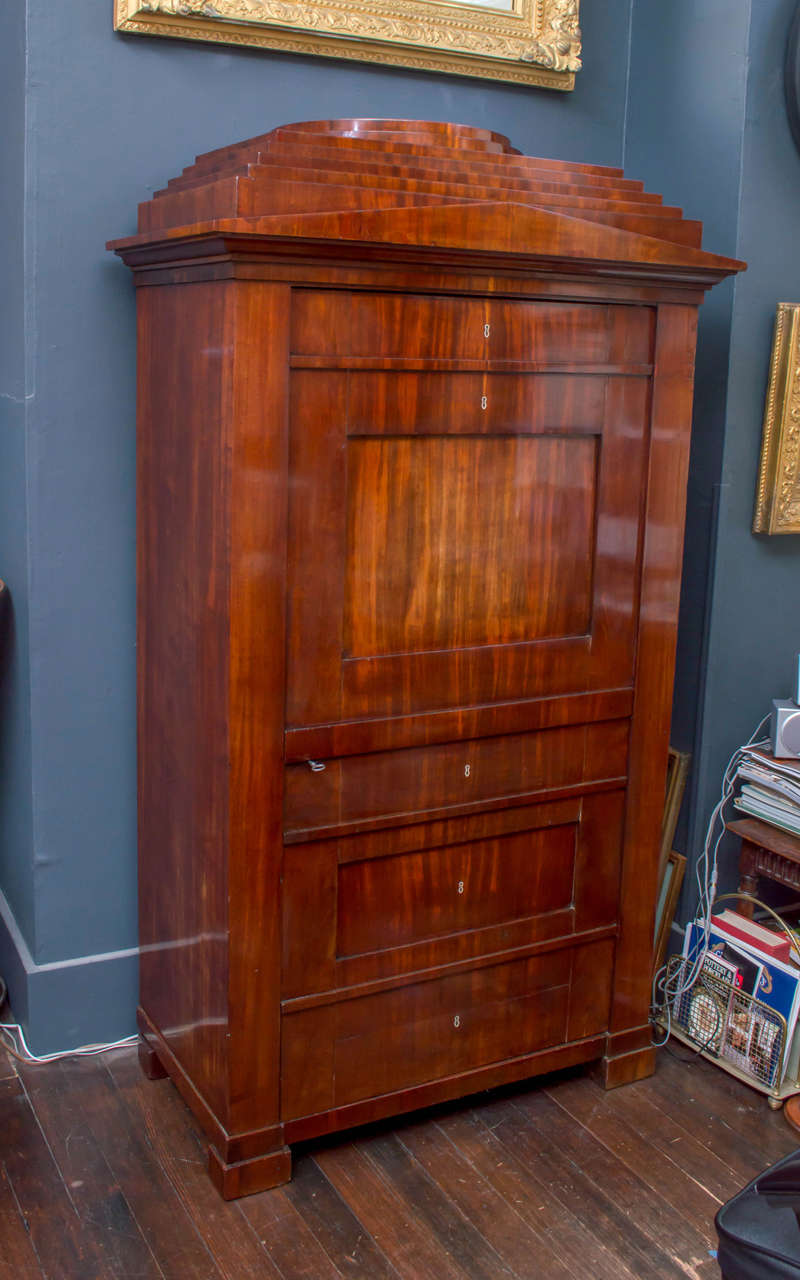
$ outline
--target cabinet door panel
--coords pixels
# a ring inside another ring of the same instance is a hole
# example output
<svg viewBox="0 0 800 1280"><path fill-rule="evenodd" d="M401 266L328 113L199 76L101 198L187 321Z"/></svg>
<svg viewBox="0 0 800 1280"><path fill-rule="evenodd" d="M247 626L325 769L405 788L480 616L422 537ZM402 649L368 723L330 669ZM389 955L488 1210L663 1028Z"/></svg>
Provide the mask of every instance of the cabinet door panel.
<svg viewBox="0 0 800 1280"><path fill-rule="evenodd" d="M349 503L345 579L343 657L375 657L412 652L510 644L518 641L587 634L590 622L597 455L597 437L560 438L528 435L478 439L447 436L351 440L348 449Z"/></svg>
<svg viewBox="0 0 800 1280"><path fill-rule="evenodd" d="M295 370L292 376L287 724L291 727L412 714L540 696L628 687L632 684L650 380L642 375L449 373Z"/></svg>

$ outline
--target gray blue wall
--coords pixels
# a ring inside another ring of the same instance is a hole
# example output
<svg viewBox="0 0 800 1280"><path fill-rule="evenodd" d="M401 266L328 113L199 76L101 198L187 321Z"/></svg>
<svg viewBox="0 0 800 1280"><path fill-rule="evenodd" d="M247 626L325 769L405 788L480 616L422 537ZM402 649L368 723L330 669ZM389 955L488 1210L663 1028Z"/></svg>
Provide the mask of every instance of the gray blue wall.
<svg viewBox="0 0 800 1280"><path fill-rule="evenodd" d="M134 641L134 299L129 273L103 249L106 239L134 231L136 206L198 153L263 131L288 120L362 114L457 120L505 132L528 153L620 165L706 223L708 248L749 258L752 268L740 283L717 289L703 316L674 737L697 752L690 820L684 839L694 848L723 763L774 694L785 692L793 649L800 648L800 595L794 587L800 543L752 538L749 528L772 315L779 298L800 298L800 259L792 252L800 169L783 116L780 66L793 0L608 0L582 0L586 66L572 95L346 63L114 35L110 0L19 0L0 11L0 96L4 118L0 199L4 287L0 294L0 430L0 572L13 590L13 628L4 639L0 753L0 967L39 1050L125 1034L132 1029L136 979Z"/></svg>
<svg viewBox="0 0 800 1280"><path fill-rule="evenodd" d="M676 844L695 863L729 756L754 730L775 696L789 695L793 655L800 650L800 538L755 536L750 532L772 330L777 301L800 301L800 258L796 250L800 188L800 157L791 139L785 112L782 68L786 38L797 0L676 0L668 6L635 4L625 164L651 184L659 182L693 216L703 218L707 247L747 260L748 272L714 291L701 311L680 633L673 722L673 743L694 755L690 787ZM723 888L735 888L738 845L729 838L721 849L720 874ZM693 876L689 875L679 915L687 919L697 902Z"/></svg>
<svg viewBox="0 0 800 1280"><path fill-rule="evenodd" d="M737 283L732 317L726 421L720 478L713 586L708 601L706 674L700 713L700 744L690 836L692 849L702 845L707 817L719 794L720 776L733 749L751 733L774 698L790 696L794 656L800 649L800 537L769 537L750 533L769 357L777 301L800 301L800 255L797 247L800 204L800 156L791 139L785 113L781 61L796 0L758 0L752 3L737 252L750 266ZM725 887L735 887L736 847L726 846L720 873Z"/></svg>
<svg viewBox="0 0 800 1280"><path fill-rule="evenodd" d="M6 7L0 19L0 96L3 108L3 127L0 131L0 351L0 576L13 588L12 603L0 612L0 888L5 892L21 929L31 935L34 921L33 840L29 667L26 427L29 383L26 371L25 255L28 247L23 233L25 208L26 18L24 5ZM20 1017L27 1013L27 986L17 948L9 944L0 917L0 970L18 993Z"/></svg>
<svg viewBox="0 0 800 1280"><path fill-rule="evenodd" d="M631 0L585 1L584 34L589 56L574 94L522 89L474 80L114 34L111 0L17 0L0 11L0 100L15 124L4 215L18 238L25 199L27 313L21 324L22 277L13 261L8 269L16 287L0 295L0 322L27 342L28 400L23 400L22 357L11 348L0 390L10 389L14 416L2 429L12 463L2 476L4 508L0 557L17 609L17 663L5 683L14 710L5 716L4 826L0 873L0 970L9 978L15 1008L27 1021L34 1047L44 1050L131 1031L136 982L134 608L134 481L135 345L133 289L128 271L104 249L105 240L135 231L136 206L201 152L297 119L368 115L456 120L505 132L528 153L619 165L622 156ZM27 56L18 32L27 13Z"/></svg>

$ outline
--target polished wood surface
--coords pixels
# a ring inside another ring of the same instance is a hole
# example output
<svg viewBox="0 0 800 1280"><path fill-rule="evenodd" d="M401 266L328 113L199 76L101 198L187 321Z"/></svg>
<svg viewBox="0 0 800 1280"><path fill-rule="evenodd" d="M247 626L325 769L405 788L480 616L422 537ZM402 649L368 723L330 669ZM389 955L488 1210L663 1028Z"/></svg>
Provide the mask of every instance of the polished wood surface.
<svg viewBox="0 0 800 1280"><path fill-rule="evenodd" d="M140 209L140 235L115 243L139 285L139 547L141 1007L142 1063L149 1076L166 1069L209 1138L209 1172L224 1197L251 1195L290 1176L287 1144L556 1068L600 1060L608 1086L651 1071L648 976L675 642L697 306L706 288L744 265L700 250L700 228L619 170L523 157L500 134L452 125L370 120L297 124L202 157Z"/></svg>
<svg viewBox="0 0 800 1280"><path fill-rule="evenodd" d="M346 658L513 643L556 636L583 635L589 630L595 506L596 444L593 438L505 437L477 440L442 437L363 440L348 446L349 493L342 651ZM569 595L559 592L557 584L566 579L573 584ZM387 561L386 547L393 547L397 554ZM561 482L570 473L569 488Z"/></svg>
<svg viewBox="0 0 800 1280"><path fill-rule="evenodd" d="M357 955L423 939L564 909L571 905L575 855L575 825L567 824L541 832L512 834L467 845L352 863L341 868L338 879L337 955Z"/></svg>
<svg viewBox="0 0 800 1280"><path fill-rule="evenodd" d="M651 1280L718 1280L713 1221L717 1209L765 1166L792 1151L798 1138L755 1092L694 1055L660 1053L654 1077L626 1089L603 1094L584 1072L572 1071L316 1141L297 1149L293 1182L225 1205L205 1174L205 1155L190 1114L167 1080L153 1083L140 1076L133 1049L60 1063L11 1067L0 1053L0 1125L3 1135L3 1168L0 1182L1 1276L15 1280L373 1280Z"/></svg>

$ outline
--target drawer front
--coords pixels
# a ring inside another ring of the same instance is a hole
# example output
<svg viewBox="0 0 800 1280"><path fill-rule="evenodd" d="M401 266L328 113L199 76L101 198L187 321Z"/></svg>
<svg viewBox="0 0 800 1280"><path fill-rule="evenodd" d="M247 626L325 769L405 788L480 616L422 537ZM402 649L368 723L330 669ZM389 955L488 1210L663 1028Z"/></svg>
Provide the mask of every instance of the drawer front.
<svg viewBox="0 0 800 1280"><path fill-rule="evenodd" d="M654 308L499 300L488 303L488 320L490 327L488 342L489 359L575 366L583 364L624 366L649 364L652 359L655 316Z"/></svg>
<svg viewBox="0 0 800 1280"><path fill-rule="evenodd" d="M294 292L290 342L292 355L328 355L332 357L373 356L403 356L414 358L485 359L487 338L484 333L486 303L481 299L387 294L347 293L332 291L298 290Z"/></svg>
<svg viewBox="0 0 800 1280"><path fill-rule="evenodd" d="M564 365L644 365L652 359L655 314L652 308L601 304L419 295L350 293L328 290L295 290L293 297L291 345L292 356L329 356L333 358L374 357L418 359L458 359Z"/></svg>
<svg viewBox="0 0 800 1280"><path fill-rule="evenodd" d="M399 989L283 1017L283 1119L291 1119L400 1090L517 1057L598 1032L607 1026L613 944L605 941L588 947L569 949L414 984Z"/></svg>
<svg viewBox="0 0 800 1280"><path fill-rule="evenodd" d="M497 801L517 799L588 782L623 778L627 770L628 720L594 724L349 757L328 762L323 770L315 771L306 764L288 765L285 771L285 825L287 838L299 838L298 833L345 829L374 821L395 821L425 812L456 809L469 811Z"/></svg>
<svg viewBox="0 0 800 1280"><path fill-rule="evenodd" d="M356 371L350 376L347 412L347 437L406 435L418 436L435 435L529 434L556 429L570 436L602 434L608 379L602 376L576 376L554 373L480 373Z"/></svg>
<svg viewBox="0 0 800 1280"><path fill-rule="evenodd" d="M455 847L346 865L339 872L337 955L344 957L401 945L449 933L484 927L569 908L572 903L576 837L576 825L566 825L549 830L518 833Z"/></svg>
<svg viewBox="0 0 800 1280"><path fill-rule="evenodd" d="M625 792L620 789L555 801L287 846L283 864L283 998L302 998L508 952L616 925Z"/></svg>

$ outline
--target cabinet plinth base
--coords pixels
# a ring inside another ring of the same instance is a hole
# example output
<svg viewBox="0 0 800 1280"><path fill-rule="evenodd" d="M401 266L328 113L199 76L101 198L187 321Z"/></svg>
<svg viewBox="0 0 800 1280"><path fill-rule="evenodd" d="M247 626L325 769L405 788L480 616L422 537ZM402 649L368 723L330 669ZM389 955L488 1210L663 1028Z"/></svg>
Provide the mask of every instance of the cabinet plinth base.
<svg viewBox="0 0 800 1280"><path fill-rule="evenodd" d="M655 1068L655 1048L651 1045L614 1056L605 1056L597 1066L595 1074L603 1088L608 1090L653 1076Z"/></svg>
<svg viewBox="0 0 800 1280"><path fill-rule="evenodd" d="M208 1168L211 1179L224 1199L231 1200L264 1191L290 1181L292 1172L291 1152L289 1146L283 1146L262 1156L230 1164L223 1162L215 1148L208 1146Z"/></svg>
<svg viewBox="0 0 800 1280"><path fill-rule="evenodd" d="M155 1051L142 1035L140 1035L138 1045L138 1056L140 1068L147 1079L154 1080L165 1078L168 1074Z"/></svg>

